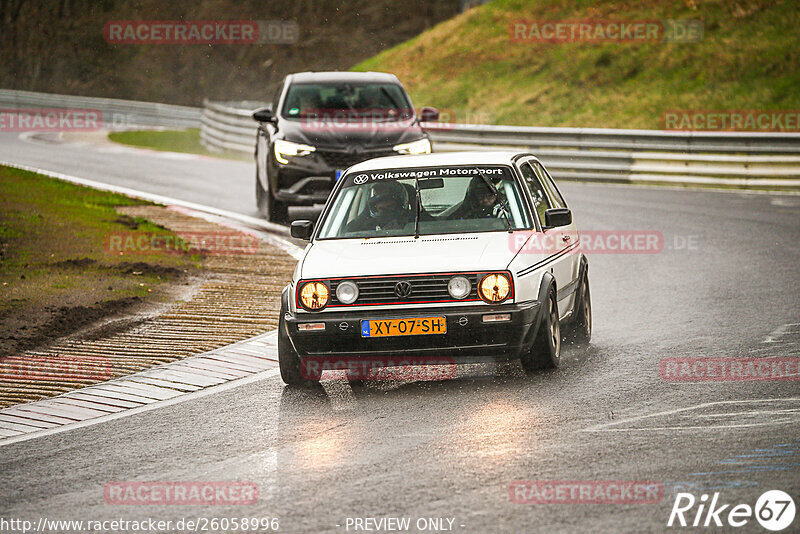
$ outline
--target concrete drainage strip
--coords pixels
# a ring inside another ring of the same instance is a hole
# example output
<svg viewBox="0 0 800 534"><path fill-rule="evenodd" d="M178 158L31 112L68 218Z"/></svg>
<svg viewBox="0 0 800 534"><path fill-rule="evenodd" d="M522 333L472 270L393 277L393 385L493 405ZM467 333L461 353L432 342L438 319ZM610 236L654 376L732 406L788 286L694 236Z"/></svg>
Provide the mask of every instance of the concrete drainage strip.
<svg viewBox="0 0 800 534"><path fill-rule="evenodd" d="M273 331L205 353L162 365L131 375L75 390L47 399L13 406L0 410L0 446L68 429L95 423L185 400L198 395L216 392L226 385L232 387L249 378L264 378L265 371L269 375L277 373L277 333Z"/></svg>

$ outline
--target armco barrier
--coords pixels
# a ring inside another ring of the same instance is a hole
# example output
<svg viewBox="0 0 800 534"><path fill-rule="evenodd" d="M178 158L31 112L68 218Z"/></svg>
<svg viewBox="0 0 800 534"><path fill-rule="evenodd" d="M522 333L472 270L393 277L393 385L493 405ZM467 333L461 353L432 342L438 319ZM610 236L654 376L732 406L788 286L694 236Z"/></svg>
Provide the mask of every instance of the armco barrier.
<svg viewBox="0 0 800 534"><path fill-rule="evenodd" d="M549 128L426 123L422 125L431 137L436 151L512 149L529 151L537 155L557 179L599 181L718 185L773 188L795 188L800 186L800 134L725 132L678 132L651 130L629 130L582 128ZM205 101L201 133L204 145L213 150L228 150L252 154L257 126L250 116L251 112L262 104Z"/></svg>
<svg viewBox="0 0 800 534"><path fill-rule="evenodd" d="M198 108L157 103L104 98L87 97L0 89L0 108L87 109L99 110L103 115L104 126L110 129L123 129L143 126L173 128L199 128L203 109Z"/></svg>
<svg viewBox="0 0 800 534"><path fill-rule="evenodd" d="M538 156L557 179L597 181L722 185L762 188L800 188L800 133L690 132L585 128L560 128L424 123L423 127L431 137L436 151L509 149L530 151ZM255 102L213 102L206 100L202 109L155 103L7 90L0 90L0 108L83 108L100 110L111 127L153 126L171 128L200 127L202 143L211 150L253 153L256 130L251 111L266 104Z"/></svg>

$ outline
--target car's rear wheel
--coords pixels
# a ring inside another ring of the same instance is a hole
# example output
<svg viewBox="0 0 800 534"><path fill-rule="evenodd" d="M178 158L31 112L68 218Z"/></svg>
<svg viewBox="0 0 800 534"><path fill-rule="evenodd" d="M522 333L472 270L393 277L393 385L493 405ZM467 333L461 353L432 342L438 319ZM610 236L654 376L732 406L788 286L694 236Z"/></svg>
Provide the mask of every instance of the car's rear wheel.
<svg viewBox="0 0 800 534"><path fill-rule="evenodd" d="M576 305L576 309L574 317L569 326L566 339L578 345L587 345L591 342L592 328L592 318L591 297L588 276L588 271L583 278L578 296L579 300Z"/></svg>
<svg viewBox="0 0 800 534"><path fill-rule="evenodd" d="M546 369L557 368L560 363L561 337L558 308L555 293L551 290L542 310L543 315L536 337L530 350L522 355L521 363L526 372L531 372Z"/></svg>
<svg viewBox="0 0 800 534"><path fill-rule="evenodd" d="M282 306L280 311L278 331L278 358L281 377L285 383L291 386L303 386L312 384L315 381L303 376L301 365L301 360L294 348L289 338L285 320L286 309Z"/></svg>

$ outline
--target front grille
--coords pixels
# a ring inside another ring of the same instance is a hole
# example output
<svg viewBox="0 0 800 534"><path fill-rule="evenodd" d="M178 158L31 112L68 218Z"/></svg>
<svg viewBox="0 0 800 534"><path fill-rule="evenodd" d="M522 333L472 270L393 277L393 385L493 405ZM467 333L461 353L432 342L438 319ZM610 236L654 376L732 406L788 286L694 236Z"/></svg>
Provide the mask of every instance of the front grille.
<svg viewBox="0 0 800 534"><path fill-rule="evenodd" d="M352 279L359 287L359 298L351 306L390 304L400 304L438 302L466 302L480 300L477 292L478 278L478 273L457 273L468 278L472 285L470 295L464 299L458 301L450 296L447 287L449 280L456 274L434 275L416 275L401 277L396 276L386 277L376 277L357 279ZM411 294L407 297L399 297L395 291L395 285L401 281L409 282L411 286ZM335 295L337 284L345 280L332 280L330 284L331 288L331 302L329 307L341 307L348 306L339 302Z"/></svg>
<svg viewBox="0 0 800 534"><path fill-rule="evenodd" d="M397 155L392 151L380 151L353 153L341 151L323 150L318 149L316 152L331 168L338 169L345 169L360 162L379 157Z"/></svg>

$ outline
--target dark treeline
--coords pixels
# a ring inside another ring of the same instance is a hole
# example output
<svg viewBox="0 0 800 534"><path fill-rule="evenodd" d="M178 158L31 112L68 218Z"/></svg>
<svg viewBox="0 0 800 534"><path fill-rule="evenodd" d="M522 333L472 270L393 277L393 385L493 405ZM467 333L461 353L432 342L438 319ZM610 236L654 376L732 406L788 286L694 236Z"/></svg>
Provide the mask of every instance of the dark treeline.
<svg viewBox="0 0 800 534"><path fill-rule="evenodd" d="M198 106L203 98L264 100L285 73L308 70L344 70L386 48L413 37L431 26L456 14L460 6L460 0L358 0L350 1L316 0L274 1L260 0L0 0L0 87L5 88L168 102ZM117 20L294 20L299 28L299 41L292 45L134 45L108 44L103 35L104 24Z"/></svg>

